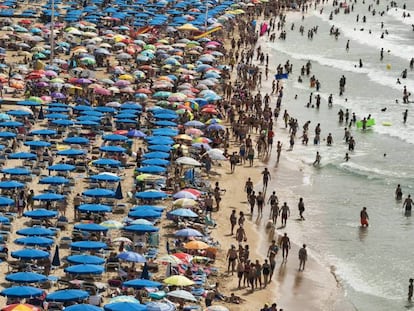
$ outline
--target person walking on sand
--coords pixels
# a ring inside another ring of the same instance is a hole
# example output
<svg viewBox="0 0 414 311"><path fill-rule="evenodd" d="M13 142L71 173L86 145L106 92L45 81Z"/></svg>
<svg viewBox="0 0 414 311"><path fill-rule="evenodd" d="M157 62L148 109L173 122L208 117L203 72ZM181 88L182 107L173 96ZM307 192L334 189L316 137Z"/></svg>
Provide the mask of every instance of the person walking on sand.
<svg viewBox="0 0 414 311"><path fill-rule="evenodd" d="M233 235L234 229L237 223L237 221L236 210L233 209L231 214L230 217L231 231L231 235Z"/></svg>
<svg viewBox="0 0 414 311"><path fill-rule="evenodd" d="M279 214L280 215L281 213L282 223L282 227L284 227L286 226L287 218L290 217L290 211L289 207L288 207L286 202L284 202L284 203L280 209Z"/></svg>
<svg viewBox="0 0 414 311"><path fill-rule="evenodd" d="M264 168L264 171L262 171L263 179L263 191L267 192L266 191L268 185L268 181L271 180L271 176L269 171L268 168Z"/></svg>
<svg viewBox="0 0 414 311"><path fill-rule="evenodd" d="M282 144L279 140L277 143L277 163L279 163L281 153L282 149Z"/></svg>
<svg viewBox="0 0 414 311"><path fill-rule="evenodd" d="M264 284L264 288L266 288L267 284L269 283L270 267L270 266L267 259L265 259L263 264L262 267L262 271Z"/></svg>
<svg viewBox="0 0 414 311"><path fill-rule="evenodd" d="M405 216L411 216L411 213L413 202L412 198L411 200L411 195L407 195L409 196L404 200L403 207L404 209L405 207Z"/></svg>
<svg viewBox="0 0 414 311"><path fill-rule="evenodd" d="M368 227L369 225L368 221L369 219L368 213L367 212L367 208L365 207L364 206L360 213L360 219L361 227Z"/></svg>
<svg viewBox="0 0 414 311"><path fill-rule="evenodd" d="M299 259L299 271L304 271L305 267L305 264L307 260L307 255L306 244L303 244L303 246L299 251L298 255Z"/></svg>
<svg viewBox="0 0 414 311"><path fill-rule="evenodd" d="M235 271L236 266L236 262L238 258L238 254L235 246L233 245L231 245L231 247L228 251L226 257L226 258L228 261L228 270L227 272L229 275L230 271L230 267L231 269L231 274L232 276Z"/></svg>
<svg viewBox="0 0 414 311"><path fill-rule="evenodd" d="M284 237L283 235L280 241L280 246L282 249L282 257L283 261L281 262L286 262L287 260L288 255L290 248L291 250L291 245L290 240L287 234L288 233L284 233Z"/></svg>
<svg viewBox="0 0 414 311"><path fill-rule="evenodd" d="M303 216L303 212L305 211L305 207L304 202L302 196L299 200L298 205L299 215L301 220L305 220L305 218Z"/></svg>
<svg viewBox="0 0 414 311"><path fill-rule="evenodd" d="M247 237L244 229L243 226L239 226L239 227L236 232L236 241L237 239L238 243L242 243L243 241L245 242L247 241Z"/></svg>
<svg viewBox="0 0 414 311"><path fill-rule="evenodd" d="M247 198L248 200L253 190L253 182L252 182L250 177L249 177L245 184L245 188L244 189L247 194Z"/></svg>

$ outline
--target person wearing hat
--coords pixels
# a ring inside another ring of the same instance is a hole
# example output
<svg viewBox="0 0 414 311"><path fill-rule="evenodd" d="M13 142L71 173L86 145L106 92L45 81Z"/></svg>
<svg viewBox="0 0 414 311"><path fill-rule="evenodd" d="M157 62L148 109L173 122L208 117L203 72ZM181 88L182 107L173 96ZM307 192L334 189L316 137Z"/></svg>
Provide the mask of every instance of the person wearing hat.
<svg viewBox="0 0 414 311"><path fill-rule="evenodd" d="M269 304L267 303L265 303L263 308L259 310L262 311L269 311L270 309L269 308Z"/></svg>

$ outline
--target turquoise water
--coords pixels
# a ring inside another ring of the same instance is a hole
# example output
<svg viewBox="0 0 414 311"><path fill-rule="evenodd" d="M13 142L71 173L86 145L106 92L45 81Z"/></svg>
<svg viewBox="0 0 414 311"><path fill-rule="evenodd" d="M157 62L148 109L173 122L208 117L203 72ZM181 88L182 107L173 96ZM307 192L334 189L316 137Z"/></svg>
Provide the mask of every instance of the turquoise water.
<svg viewBox="0 0 414 311"><path fill-rule="evenodd" d="M298 137L293 152L282 151L282 160L289 169L273 168L272 173L276 178L272 186L279 192L280 200L288 202L293 212L292 218L297 218L297 202L299 197L304 197L306 207L305 222L288 221L287 231L296 243L307 242L311 254L327 266L333 266L346 292L347 297L358 310L402 310L408 308L406 298L409 277L413 277L414 220L404 216L401 208L403 204L395 202L394 193L397 184L401 184L405 198L410 192L413 196L414 168L412 162L414 138L414 111L411 104L402 104L402 89L405 84L410 92L414 92L414 71L409 70L409 61L414 55L414 32L411 26L414 22L413 18L402 18L403 9L392 9L382 16L368 12L369 3L380 13L390 2L382 0L377 5L372 1L359 0L351 14L343 14L343 10L330 21L329 14L333 10L332 1L324 7L323 14L319 11L322 7L309 11L303 22L298 12L287 16L287 41L266 42L261 44L271 55L272 68L289 60L293 65L293 73L287 81L282 108L299 120L300 130L307 120L311 120L309 146L302 146ZM343 161L348 146L343 142L344 126L339 124L337 115L339 108L347 108L360 119L370 114L377 120L374 129L364 132L351 128L356 141L356 150L350 153L350 162ZM322 104L319 110L305 107L311 91L308 78L304 77L302 84L297 82L301 67L310 59L312 65L312 72L321 83ZM329 148L323 140L319 146L313 146L313 134L316 123L321 123L322 139L332 132L334 145ZM363 206L367 206L370 219L370 227L366 229L359 228L359 213ZM276 128L276 140L282 140L286 148L289 144L286 131L280 118ZM289 170L301 171L301 180L282 184L283 177L289 176ZM346 91L343 97L338 96L339 79L343 75L347 78ZM339 28L341 34L337 40L328 34L332 24ZM311 165L315 158L316 150L322 155L321 167L315 168ZM318 32L311 41L307 39L307 30L318 25ZM395 83L404 68L408 68L408 79L401 79L401 86ZM334 97L334 108L327 108L327 98L331 92ZM414 16L414 1L407 1L407 12ZM356 14L367 17L367 23L356 23ZM407 125L402 123L404 110L409 109ZM300 36L299 25L305 26L305 35ZM385 49L384 60L380 61L380 48ZM380 40L381 34L386 29L390 33ZM350 39L350 51L346 52L346 41ZM357 67L360 58L363 62L363 68ZM393 126L383 126L382 122L389 122ZM295 23L294 31L290 30L291 23ZM396 1L401 8L403 1Z"/></svg>

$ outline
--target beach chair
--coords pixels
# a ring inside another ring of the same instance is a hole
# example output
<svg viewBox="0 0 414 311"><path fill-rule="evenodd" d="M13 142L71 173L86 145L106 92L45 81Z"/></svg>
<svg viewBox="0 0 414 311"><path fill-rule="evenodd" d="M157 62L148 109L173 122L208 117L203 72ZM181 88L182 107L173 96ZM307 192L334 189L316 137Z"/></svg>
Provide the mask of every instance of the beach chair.
<svg viewBox="0 0 414 311"><path fill-rule="evenodd" d="M122 214L126 213L127 207L127 205L125 204L116 204L114 208L113 209L113 213L116 214Z"/></svg>
<svg viewBox="0 0 414 311"><path fill-rule="evenodd" d="M61 247L61 248L65 248L69 247L72 242L72 239L69 237L64 236L64 237L61 238L59 243Z"/></svg>
<svg viewBox="0 0 414 311"><path fill-rule="evenodd" d="M118 262L107 262L105 265L105 270L108 271L118 271L120 268L120 263Z"/></svg>

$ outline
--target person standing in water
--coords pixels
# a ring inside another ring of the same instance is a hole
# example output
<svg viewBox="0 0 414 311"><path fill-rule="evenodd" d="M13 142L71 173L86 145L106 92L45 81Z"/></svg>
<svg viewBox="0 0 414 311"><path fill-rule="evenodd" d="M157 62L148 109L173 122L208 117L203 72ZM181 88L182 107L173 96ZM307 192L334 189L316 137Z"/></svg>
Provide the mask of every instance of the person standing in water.
<svg viewBox="0 0 414 311"><path fill-rule="evenodd" d="M279 214L281 214L282 222L282 227L285 227L286 225L287 219L290 215L290 211L289 207L288 207L286 202L284 202L284 203L280 209Z"/></svg>
<svg viewBox="0 0 414 311"><path fill-rule="evenodd" d="M321 156L320 155L318 151L316 154L315 162L314 160L313 165L313 166L320 165Z"/></svg>
<svg viewBox="0 0 414 311"><path fill-rule="evenodd" d="M360 219L361 227L368 227L369 225L368 221L369 219L368 213L367 212L367 208L365 207L364 206L360 213Z"/></svg>
<svg viewBox="0 0 414 311"><path fill-rule="evenodd" d="M303 244L303 246L299 251L298 255L299 259L299 271L304 271L305 267L305 264L307 260L307 255L306 244Z"/></svg>
<svg viewBox="0 0 414 311"><path fill-rule="evenodd" d="M413 202L412 198L411 200L411 195L407 195L409 196L404 200L403 207L404 209L405 207L405 216L411 216L411 213Z"/></svg>
<svg viewBox="0 0 414 311"><path fill-rule="evenodd" d="M302 196L299 200L298 205L299 215L301 220L305 220L305 218L303 216L303 212L305 211L305 207L304 202Z"/></svg>
<svg viewBox="0 0 414 311"><path fill-rule="evenodd" d="M280 240L280 246L282 249L282 257L283 261L281 262L286 262L287 260L288 254L291 247L290 240L286 233L284 233L284 235Z"/></svg>
<svg viewBox="0 0 414 311"><path fill-rule="evenodd" d="M403 114L403 122L405 125L407 120L408 114L408 110L407 108Z"/></svg>
<svg viewBox="0 0 414 311"><path fill-rule="evenodd" d="M401 201L402 199L403 194L402 191L400 184L398 184L396 189L395 192L395 197L397 201Z"/></svg>
<svg viewBox="0 0 414 311"><path fill-rule="evenodd" d="M411 303L413 294L414 288L414 279L412 278L409 279L408 294L408 301L410 301Z"/></svg>

